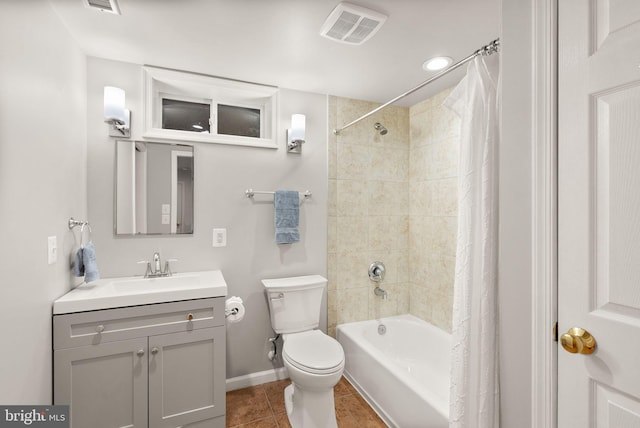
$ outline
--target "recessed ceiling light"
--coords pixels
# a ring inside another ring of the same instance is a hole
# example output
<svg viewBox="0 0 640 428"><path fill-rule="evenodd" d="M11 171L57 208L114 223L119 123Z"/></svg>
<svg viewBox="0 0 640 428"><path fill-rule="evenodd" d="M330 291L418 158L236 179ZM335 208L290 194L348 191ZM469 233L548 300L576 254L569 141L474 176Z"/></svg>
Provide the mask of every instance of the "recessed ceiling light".
<svg viewBox="0 0 640 428"><path fill-rule="evenodd" d="M435 57L428 60L423 63L422 68L427 71L434 71L441 70L449 66L453 61L453 59L449 57L443 56L441 57Z"/></svg>

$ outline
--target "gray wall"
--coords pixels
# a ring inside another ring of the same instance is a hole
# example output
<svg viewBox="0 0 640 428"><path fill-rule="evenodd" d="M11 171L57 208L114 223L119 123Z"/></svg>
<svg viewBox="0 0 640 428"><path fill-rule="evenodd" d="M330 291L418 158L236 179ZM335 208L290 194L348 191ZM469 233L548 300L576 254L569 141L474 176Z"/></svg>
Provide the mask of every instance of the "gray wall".
<svg viewBox="0 0 640 428"><path fill-rule="evenodd" d="M88 92L88 208L102 277L144 274L144 268L135 262L151 258L154 251L160 251L162 257L180 259L173 266L174 271L193 271L220 269L227 280L229 295L237 295L245 300L246 316L242 322L227 326L227 378L274 368L267 358L267 338L272 335L267 306L260 279L309 274L326 275L327 233L327 96L287 90L280 90L278 121L278 150L270 149L199 143L194 146L194 199L194 235L187 237L117 237L113 236L114 140L107 136L107 127L102 118L102 93L104 85L114 85L125 89L128 108L132 111L132 138L141 139L143 115L143 91L141 66L96 58L87 58ZM246 198L244 192L248 188L259 190L292 189L313 191L313 197L302 204L300 214L301 242L286 247L274 244L273 207L272 197L257 195L254 201ZM307 115L306 143L302 155L288 155L284 149L286 132L292 113L302 113ZM212 248L212 228L227 228L228 247ZM326 308L321 323L326 329Z"/></svg>
<svg viewBox="0 0 640 428"><path fill-rule="evenodd" d="M70 276L69 259L77 244L78 231L70 232L66 224L70 216L82 219L86 217L86 115L86 65L85 58L46 0L2 1L0 17L0 152L0 270L2 277L0 284L0 404L46 404L51 402L51 307L52 301L68 291L76 280ZM47 236L56 236L58 244L58 262L49 266L47 262Z"/></svg>

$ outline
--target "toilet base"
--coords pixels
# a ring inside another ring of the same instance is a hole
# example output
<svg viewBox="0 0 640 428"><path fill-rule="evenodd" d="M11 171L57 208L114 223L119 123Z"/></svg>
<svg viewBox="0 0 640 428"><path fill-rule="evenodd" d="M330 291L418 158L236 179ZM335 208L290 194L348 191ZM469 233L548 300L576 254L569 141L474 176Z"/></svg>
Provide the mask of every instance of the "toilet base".
<svg viewBox="0 0 640 428"><path fill-rule="evenodd" d="M297 387L293 383L285 388L284 393L285 405L289 421L293 428L337 428L334 399L333 388L322 391L304 391Z"/></svg>

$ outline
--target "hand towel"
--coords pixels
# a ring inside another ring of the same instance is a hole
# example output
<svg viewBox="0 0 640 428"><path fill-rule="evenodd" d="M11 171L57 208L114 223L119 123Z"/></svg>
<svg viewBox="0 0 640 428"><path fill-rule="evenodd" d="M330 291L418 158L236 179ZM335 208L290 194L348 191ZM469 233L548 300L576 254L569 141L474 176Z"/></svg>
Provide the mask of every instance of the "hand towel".
<svg viewBox="0 0 640 428"><path fill-rule="evenodd" d="M90 282L99 279L99 275L94 244L90 242L86 245L85 245L82 251L84 268L85 274L85 282L89 283Z"/></svg>
<svg viewBox="0 0 640 428"><path fill-rule="evenodd" d="M299 193L296 191L276 190L274 195L275 225L275 239L277 244L289 244L300 241L300 237L298 228L299 224Z"/></svg>
<svg viewBox="0 0 640 428"><path fill-rule="evenodd" d="M83 259L83 249L81 246L76 252L72 267L73 276L80 277L84 276L85 272L84 264Z"/></svg>

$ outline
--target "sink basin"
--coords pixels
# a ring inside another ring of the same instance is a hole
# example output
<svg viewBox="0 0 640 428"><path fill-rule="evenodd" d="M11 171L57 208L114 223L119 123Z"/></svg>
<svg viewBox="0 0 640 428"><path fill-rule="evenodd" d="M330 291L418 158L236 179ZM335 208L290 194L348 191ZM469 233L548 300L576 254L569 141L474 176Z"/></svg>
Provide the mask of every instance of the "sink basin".
<svg viewBox="0 0 640 428"><path fill-rule="evenodd" d="M136 277L107 278L98 280L79 286L55 301L53 307L53 314L61 314L122 307L175 301L227 296L227 286L222 273L218 270L212 271L178 273L168 277L148 278Z"/></svg>

